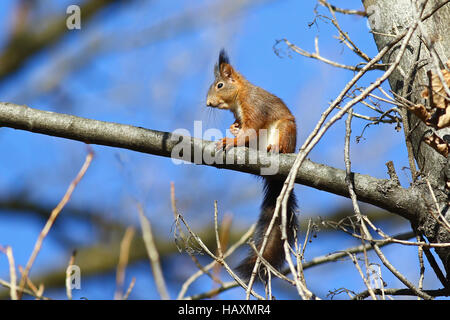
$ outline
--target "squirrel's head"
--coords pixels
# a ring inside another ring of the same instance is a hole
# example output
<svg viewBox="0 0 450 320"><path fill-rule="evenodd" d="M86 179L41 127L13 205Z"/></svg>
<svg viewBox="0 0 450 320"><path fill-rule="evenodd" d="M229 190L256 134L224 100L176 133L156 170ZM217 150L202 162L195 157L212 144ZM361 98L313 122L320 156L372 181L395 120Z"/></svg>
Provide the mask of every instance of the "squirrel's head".
<svg viewBox="0 0 450 320"><path fill-rule="evenodd" d="M215 65L214 70L215 79L209 89L206 102L207 106L222 109L232 109L235 102L238 91L238 85L237 81L239 80L240 76L229 63L229 59L224 49L220 51L218 63Z"/></svg>

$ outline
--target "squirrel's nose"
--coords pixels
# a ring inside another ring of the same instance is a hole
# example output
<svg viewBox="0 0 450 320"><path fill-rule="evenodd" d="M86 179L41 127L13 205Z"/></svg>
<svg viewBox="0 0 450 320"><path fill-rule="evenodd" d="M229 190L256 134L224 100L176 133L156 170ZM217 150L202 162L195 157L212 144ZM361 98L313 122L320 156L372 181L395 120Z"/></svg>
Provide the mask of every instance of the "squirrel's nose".
<svg viewBox="0 0 450 320"><path fill-rule="evenodd" d="M206 103L207 105L207 106L211 107L212 106L212 102L209 100L208 99Z"/></svg>

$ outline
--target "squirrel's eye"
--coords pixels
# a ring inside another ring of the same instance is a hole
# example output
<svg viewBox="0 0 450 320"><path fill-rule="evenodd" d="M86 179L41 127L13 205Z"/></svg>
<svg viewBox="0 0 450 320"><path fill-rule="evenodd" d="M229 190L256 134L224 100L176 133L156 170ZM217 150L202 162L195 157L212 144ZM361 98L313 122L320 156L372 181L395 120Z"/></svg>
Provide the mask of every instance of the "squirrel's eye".
<svg viewBox="0 0 450 320"><path fill-rule="evenodd" d="M219 89L223 87L223 83L221 82L217 84L217 88Z"/></svg>

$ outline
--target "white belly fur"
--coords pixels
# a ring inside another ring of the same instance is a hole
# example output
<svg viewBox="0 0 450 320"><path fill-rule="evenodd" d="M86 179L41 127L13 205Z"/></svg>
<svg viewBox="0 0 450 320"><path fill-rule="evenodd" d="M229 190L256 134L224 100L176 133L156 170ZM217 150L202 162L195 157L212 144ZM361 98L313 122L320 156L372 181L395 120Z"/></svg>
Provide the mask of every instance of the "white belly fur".
<svg viewBox="0 0 450 320"><path fill-rule="evenodd" d="M278 145L279 143L279 138L278 121L272 123L267 129L263 129L258 133L259 137L259 142L258 149L261 150L267 150L267 146L270 145Z"/></svg>

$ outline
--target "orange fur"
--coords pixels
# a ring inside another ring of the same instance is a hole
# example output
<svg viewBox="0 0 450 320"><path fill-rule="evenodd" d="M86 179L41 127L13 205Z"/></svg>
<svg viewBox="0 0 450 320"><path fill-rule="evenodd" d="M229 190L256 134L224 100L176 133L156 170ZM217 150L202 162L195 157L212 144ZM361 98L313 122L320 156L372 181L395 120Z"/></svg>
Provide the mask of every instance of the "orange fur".
<svg viewBox="0 0 450 320"><path fill-rule="evenodd" d="M227 150L233 147L248 145L254 139L259 139L261 129L266 129L268 133L267 151L279 153L295 153L296 141L296 127L295 118L281 99L259 87L252 84L231 66L225 52L221 51L218 63L215 68L215 80L209 89L207 97L207 106L230 110L234 114L235 122L229 127L235 138L224 138L218 141L216 146L218 150ZM283 182L271 177L265 177L265 194L255 236L256 247L260 249L262 241L262 235L266 232L275 208L277 196L280 194ZM263 257L276 268L280 268L284 258L283 244L281 238L280 226L281 222L278 217L269 238ZM296 201L293 192L288 199L288 240L292 244L296 224L294 211L296 207ZM257 257L253 251L238 268L245 279L249 277ZM278 140L273 142L271 134L278 131Z"/></svg>

